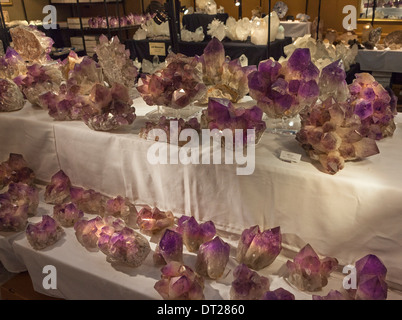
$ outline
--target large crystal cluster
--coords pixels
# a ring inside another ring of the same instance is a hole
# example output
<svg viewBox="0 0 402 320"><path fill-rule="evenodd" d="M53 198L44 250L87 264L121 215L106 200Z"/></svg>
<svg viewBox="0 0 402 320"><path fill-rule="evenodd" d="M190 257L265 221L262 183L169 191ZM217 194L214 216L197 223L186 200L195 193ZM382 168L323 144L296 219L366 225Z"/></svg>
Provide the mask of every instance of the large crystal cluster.
<svg viewBox="0 0 402 320"><path fill-rule="evenodd" d="M226 22L226 35L230 40L235 41L246 41L250 35L251 34L252 26L251 21L246 17L241 19L237 21L233 17L229 17Z"/></svg>
<svg viewBox="0 0 402 320"><path fill-rule="evenodd" d="M41 250L56 243L58 241L59 241L64 234L64 230L55 219L47 215L43 215L41 221L37 223L28 225L26 231L27 239L31 246L36 250Z"/></svg>
<svg viewBox="0 0 402 320"><path fill-rule="evenodd" d="M216 229L214 223L211 221L209 221L199 224L194 217L183 216L178 219L178 225L176 231L182 234L184 243L187 249L191 252L197 252L200 246L204 243L213 239L216 234Z"/></svg>
<svg viewBox="0 0 402 320"><path fill-rule="evenodd" d="M217 129L223 136L225 135L224 130L229 129L232 133L231 137L233 137L233 144L237 146L247 146L249 143L254 144L258 143L266 129L266 123L262 120L263 116L262 110L256 106L250 109L239 108L235 108L228 99L210 98L207 109L203 110L201 121L202 127L212 130ZM248 130L255 130L255 135L251 136L248 134ZM235 131L242 130L242 135L238 135Z"/></svg>
<svg viewBox="0 0 402 320"><path fill-rule="evenodd" d="M265 292L269 291L270 283L268 278L261 276L256 272L250 269L244 264L239 264L233 272L234 280L232 283L230 291L230 300L260 300Z"/></svg>
<svg viewBox="0 0 402 320"><path fill-rule="evenodd" d="M289 281L302 291L307 291L312 292L320 290L327 285L330 273L336 269L338 265L338 261L334 258L327 257L322 260L308 243L304 248L303 247L295 257L293 262L288 260L286 264L289 274Z"/></svg>
<svg viewBox="0 0 402 320"><path fill-rule="evenodd" d="M69 227L73 227L75 223L79 220L83 218L84 214L83 211L79 210L75 204L73 203L66 203L62 204L59 204L54 206L53 213L53 218L61 224L61 226L68 228Z"/></svg>
<svg viewBox="0 0 402 320"><path fill-rule="evenodd" d="M145 75L139 80L137 88L142 97L148 105L166 106L176 109L181 109L200 99L205 93L206 89L202 79L202 72L198 60L194 57L186 57L186 55L170 53L166 59L167 67L151 75Z"/></svg>
<svg viewBox="0 0 402 320"><path fill-rule="evenodd" d="M27 61L43 63L49 60L48 54L50 54L54 41L43 33L33 26L25 26L21 25L10 29L10 34L12 38L13 42L13 46L16 51L21 55L23 59Z"/></svg>
<svg viewBox="0 0 402 320"><path fill-rule="evenodd" d="M15 111L19 110L23 108L25 103L24 97L22 93L16 84L12 81L8 79L0 79L0 112L6 112Z"/></svg>
<svg viewBox="0 0 402 320"><path fill-rule="evenodd" d="M167 211L165 212L160 210L156 207L152 208L148 206L144 206L138 213L137 219L137 223L141 231L147 234L150 233L150 234L160 232L160 231L173 225L174 223L174 217L172 211Z"/></svg>
<svg viewBox="0 0 402 320"><path fill-rule="evenodd" d="M85 56L81 62L74 65L74 69L69 72L67 84L68 88L75 87L77 86L77 89L80 94L86 95L90 94L93 87L97 84L103 84L103 75L102 68L93 60L89 57Z"/></svg>
<svg viewBox="0 0 402 320"><path fill-rule="evenodd" d="M269 16L267 15L263 18L257 18L253 19L252 24L251 35L251 42L256 45L266 46L268 42L268 38L269 34L268 30L269 22ZM270 13L271 17L271 24L270 26L271 32L269 41L272 42L276 39L278 31L280 25L280 21L278 16L275 11Z"/></svg>
<svg viewBox="0 0 402 320"><path fill-rule="evenodd" d="M249 91L247 78L250 73L256 70L256 66L242 66L239 59L231 60L226 59L224 46L217 38L213 38L204 49L203 54L199 59L202 64L203 74L203 80L207 88L207 92L201 100L202 103L207 103L209 97L220 98L225 98L230 100L235 103L247 95Z"/></svg>
<svg viewBox="0 0 402 320"><path fill-rule="evenodd" d="M273 262L280 253L282 249L282 236L279 227L261 232L259 226L255 226L248 229L244 230L239 241L237 251L236 259L240 262L255 270L263 269L273 263Z"/></svg>
<svg viewBox="0 0 402 320"><path fill-rule="evenodd" d="M172 261L161 269L162 274L160 279L154 286L155 290L166 300L204 300L205 298L203 291L204 289L204 280L188 266L181 264L180 262Z"/></svg>
<svg viewBox="0 0 402 320"><path fill-rule="evenodd" d="M24 158L21 154L10 153L8 160L4 161L5 162L0 163L0 190L12 182L16 183L21 182L27 184L33 184L35 179L35 174L32 169L28 168L28 164Z"/></svg>
<svg viewBox="0 0 402 320"><path fill-rule="evenodd" d="M17 52L12 47L8 47L6 51L5 55L0 57L0 78L7 79L11 80L21 75L24 75L27 71L25 62Z"/></svg>
<svg viewBox="0 0 402 320"><path fill-rule="evenodd" d="M200 245L197 256L196 264L195 266L197 273L203 276L208 277L212 279L217 279L221 277L224 273L227 264L229 260L230 249L230 245L225 242L218 236L213 239Z"/></svg>
<svg viewBox="0 0 402 320"><path fill-rule="evenodd" d="M183 240L182 235L170 229L166 229L166 230L159 242L155 250L153 257L154 262L156 265L160 265L166 264L172 261L183 262Z"/></svg>
<svg viewBox="0 0 402 320"><path fill-rule="evenodd" d="M256 100L259 106L269 117L274 118L293 117L300 113L302 110L316 101L319 95L319 90L318 81L320 72L311 60L309 49L297 49L292 55L287 62L281 64L270 59L259 63L258 70L249 75L248 80L250 91L250 96Z"/></svg>
<svg viewBox="0 0 402 320"><path fill-rule="evenodd" d="M67 200L70 196L71 182L69 178L62 169L55 174L51 177L51 181L46 187L44 195L44 199L46 203L53 204L61 204Z"/></svg>

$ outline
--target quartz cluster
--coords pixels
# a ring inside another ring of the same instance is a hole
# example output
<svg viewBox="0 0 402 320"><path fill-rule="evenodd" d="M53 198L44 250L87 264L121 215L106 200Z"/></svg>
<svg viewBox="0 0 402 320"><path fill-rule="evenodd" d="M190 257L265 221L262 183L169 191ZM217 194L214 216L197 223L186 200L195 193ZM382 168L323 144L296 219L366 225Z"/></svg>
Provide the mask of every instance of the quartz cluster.
<svg viewBox="0 0 402 320"><path fill-rule="evenodd" d="M146 103L151 106L164 106L176 109L181 109L200 99L205 94L206 88L202 80L202 72L198 60L194 57L188 57L182 54L178 54L170 53L166 59L167 66L156 73L149 75L144 75L139 79L137 89Z"/></svg>
<svg viewBox="0 0 402 320"><path fill-rule="evenodd" d="M323 259L320 258L311 246L308 244L303 248L302 248L292 261L288 260L286 264L289 274L288 280L302 291L314 292L320 290L327 285L329 274L338 267L338 261L334 258L327 257Z"/></svg>
<svg viewBox="0 0 402 320"><path fill-rule="evenodd" d="M212 130L217 129L219 133L217 138L221 139L221 136L225 136L224 130L228 129L232 132L230 136L233 140L233 146L246 146L250 144L257 144L261 138L266 129L266 123L262 120L263 116L263 112L259 107L255 106L250 109L239 108L235 108L229 100L217 98L210 98L207 109L203 110L201 118L201 127ZM254 130L255 134L251 135L249 134L248 130ZM223 139L223 143L226 145L226 139ZM242 130L241 135L237 133Z"/></svg>
<svg viewBox="0 0 402 320"><path fill-rule="evenodd" d="M172 261L161 269L161 279L154 286L155 290L166 300L205 300L204 292L204 279L201 277L188 266L176 261Z"/></svg>
<svg viewBox="0 0 402 320"><path fill-rule="evenodd" d="M7 79L12 80L18 76L26 74L27 70L25 61L22 58L12 47L8 47L5 54L0 57L0 79Z"/></svg>
<svg viewBox="0 0 402 320"><path fill-rule="evenodd" d="M18 86L11 80L7 79L0 79L0 112L6 112L15 111L19 110L23 108L25 103L24 97Z"/></svg>
<svg viewBox="0 0 402 320"><path fill-rule="evenodd" d="M21 154L10 153L8 159L0 164L0 190L6 186L13 182L17 183L19 182L31 185L34 183L35 178L35 174L33 170L29 167L27 162Z"/></svg>
<svg viewBox="0 0 402 320"><path fill-rule="evenodd" d="M211 221L209 221L199 224L194 217L189 217L184 215L178 219L178 225L176 231L183 236L183 241L188 251L193 252L197 252L201 245L206 242L212 240L216 234L216 229L214 223Z"/></svg>
<svg viewBox="0 0 402 320"><path fill-rule="evenodd" d="M202 26L198 28L197 28L195 32L192 32L186 29L185 27L181 29L181 40L185 42L201 42L204 40L205 36L204 31Z"/></svg>
<svg viewBox="0 0 402 320"><path fill-rule="evenodd" d="M201 103L208 103L208 98L225 98L230 100L235 103L242 99L249 91L247 78L250 73L256 70L256 66L242 66L240 59L230 60L226 58L224 46L217 38L213 38L204 49L203 54L198 60L202 63L203 77L203 81L207 87L206 93L200 100Z"/></svg>
<svg viewBox="0 0 402 320"><path fill-rule="evenodd" d="M319 88L318 83L320 72L311 60L310 49L296 49L286 62L281 63L271 60L261 61L258 67L258 71L252 72L248 77L248 82L250 90L250 96L257 101L257 105L271 118L281 118L285 117L292 118L299 114L302 110L309 106L317 100L319 96Z"/></svg>
<svg viewBox="0 0 402 320"><path fill-rule="evenodd" d="M59 204L54 206L53 213L53 218L60 223L63 227L67 228L69 227L73 227L76 222L84 217L84 215L83 211L79 210L75 204L73 203L62 203L64 204Z"/></svg>
<svg viewBox="0 0 402 320"><path fill-rule="evenodd" d="M137 223L141 231L146 234L158 233L164 229L170 227L174 224L174 217L172 211L161 211L156 207L152 208L148 206L144 206L138 213L137 218Z"/></svg>
<svg viewBox="0 0 402 320"><path fill-rule="evenodd" d="M61 239L64 234L64 230L55 219L47 215L43 215L41 221L37 223L31 223L27 226L26 233L27 239L31 246L36 250L41 250L54 244Z"/></svg>
<svg viewBox="0 0 402 320"><path fill-rule="evenodd" d="M250 269L244 264L239 264L233 272L234 279L231 286L230 293L230 300L260 300L267 291L269 291L270 283L268 278L261 276L256 272Z"/></svg>

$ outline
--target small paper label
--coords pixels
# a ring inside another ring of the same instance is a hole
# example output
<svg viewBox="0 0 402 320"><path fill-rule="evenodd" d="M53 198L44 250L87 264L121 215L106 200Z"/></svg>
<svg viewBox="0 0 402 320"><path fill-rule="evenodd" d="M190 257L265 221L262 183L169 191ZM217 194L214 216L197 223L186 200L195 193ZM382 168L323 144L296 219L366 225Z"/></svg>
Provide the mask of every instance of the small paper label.
<svg viewBox="0 0 402 320"><path fill-rule="evenodd" d="M281 160L290 162L295 163L299 163L301 161L301 157L303 157L299 154L293 153L292 152L282 151L280 157Z"/></svg>
<svg viewBox="0 0 402 320"><path fill-rule="evenodd" d="M151 56L165 56L166 54L166 50L165 43L160 43L150 42L149 45L149 51Z"/></svg>

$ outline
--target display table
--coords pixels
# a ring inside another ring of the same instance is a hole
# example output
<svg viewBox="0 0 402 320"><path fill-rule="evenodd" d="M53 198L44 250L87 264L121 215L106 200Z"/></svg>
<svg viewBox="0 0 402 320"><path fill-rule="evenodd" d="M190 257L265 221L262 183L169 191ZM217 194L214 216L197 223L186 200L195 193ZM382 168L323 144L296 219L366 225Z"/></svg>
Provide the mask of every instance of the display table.
<svg viewBox="0 0 402 320"><path fill-rule="evenodd" d="M258 65L260 61L268 59L268 46L258 46L248 42L234 41L224 40L223 43L225 50L225 54L233 60L239 58L242 54L246 55L249 61L249 65ZM170 40L141 40L137 41L131 40L126 41L126 45L130 50L132 59L138 58L139 61L146 59L152 62L153 56L150 55L150 43L165 43L165 54L168 55L168 49L171 43ZM200 42L187 42L179 41L179 52L189 56L202 55L204 50L208 43L208 41ZM270 56L275 58L277 60L284 55L284 47L292 43L292 38L286 38L283 40L277 40L271 43L271 52ZM165 57L159 56L160 60L163 61Z"/></svg>
<svg viewBox="0 0 402 320"><path fill-rule="evenodd" d="M256 149L255 172L249 176L236 176L237 165L151 165L147 159L147 153L153 142L139 138L138 133L147 120L142 116L153 109L145 105L141 98L134 102L138 116L133 126L110 133L92 131L82 122L55 122L42 110L32 108L29 104L18 112L0 114L0 158L4 161L10 152L22 153L41 181L50 181L51 176L60 169L64 170L74 185L97 190L111 196L121 195L129 197L138 206L146 204L174 212L178 216L184 214L193 216L199 221L212 220L220 231L236 239L244 229L256 225L265 229L280 226L283 234L283 241L288 253L293 254L308 243L320 254L337 258L341 265L354 264L357 260L370 253L378 256L388 268L387 279L392 288L402 288L402 228L402 171L400 167L402 136L402 114L396 117L397 128L394 137L377 143L382 154L357 162L348 162L344 170L333 176L320 172L306 156L294 137L265 134ZM67 278L63 280L66 287L60 294L66 297L84 298L88 290L95 298L101 296L100 286L112 288L117 297L156 298L152 288L128 295L128 291L135 289L137 281L159 278L159 272L147 268L151 260L138 269L113 270L102 253L88 253L74 238L73 231L67 230L67 237L50 249L37 252L31 249L23 236L0 235L0 248L5 248L4 242L11 243L19 262L27 266L30 274L37 276L36 285L41 284L43 263L56 264ZM296 165L280 160L279 155L282 150L303 154L302 161ZM210 286L210 298L215 298L216 290L222 291ZM84 275L84 282L77 283L82 277L74 278L77 272ZM85 286L86 290L77 291L76 285ZM248 106L255 104L245 98L244 103ZM44 208L38 211L42 214L50 210ZM227 298L227 292L222 297Z"/></svg>
<svg viewBox="0 0 402 320"><path fill-rule="evenodd" d="M311 27L312 23L310 22L290 21L281 21L281 25L284 27L285 31L285 37L290 37L294 38L301 37L305 36L307 34L311 34Z"/></svg>

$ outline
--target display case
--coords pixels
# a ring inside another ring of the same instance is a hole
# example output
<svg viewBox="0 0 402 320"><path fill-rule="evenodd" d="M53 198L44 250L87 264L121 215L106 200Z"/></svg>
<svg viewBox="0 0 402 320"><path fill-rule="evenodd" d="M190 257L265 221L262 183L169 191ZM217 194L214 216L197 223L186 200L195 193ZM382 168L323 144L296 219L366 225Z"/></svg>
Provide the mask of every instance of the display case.
<svg viewBox="0 0 402 320"><path fill-rule="evenodd" d="M359 13L359 21L370 21L372 20L385 22L389 21L402 23L402 1L398 0L360 0ZM374 16L372 15L374 11Z"/></svg>

